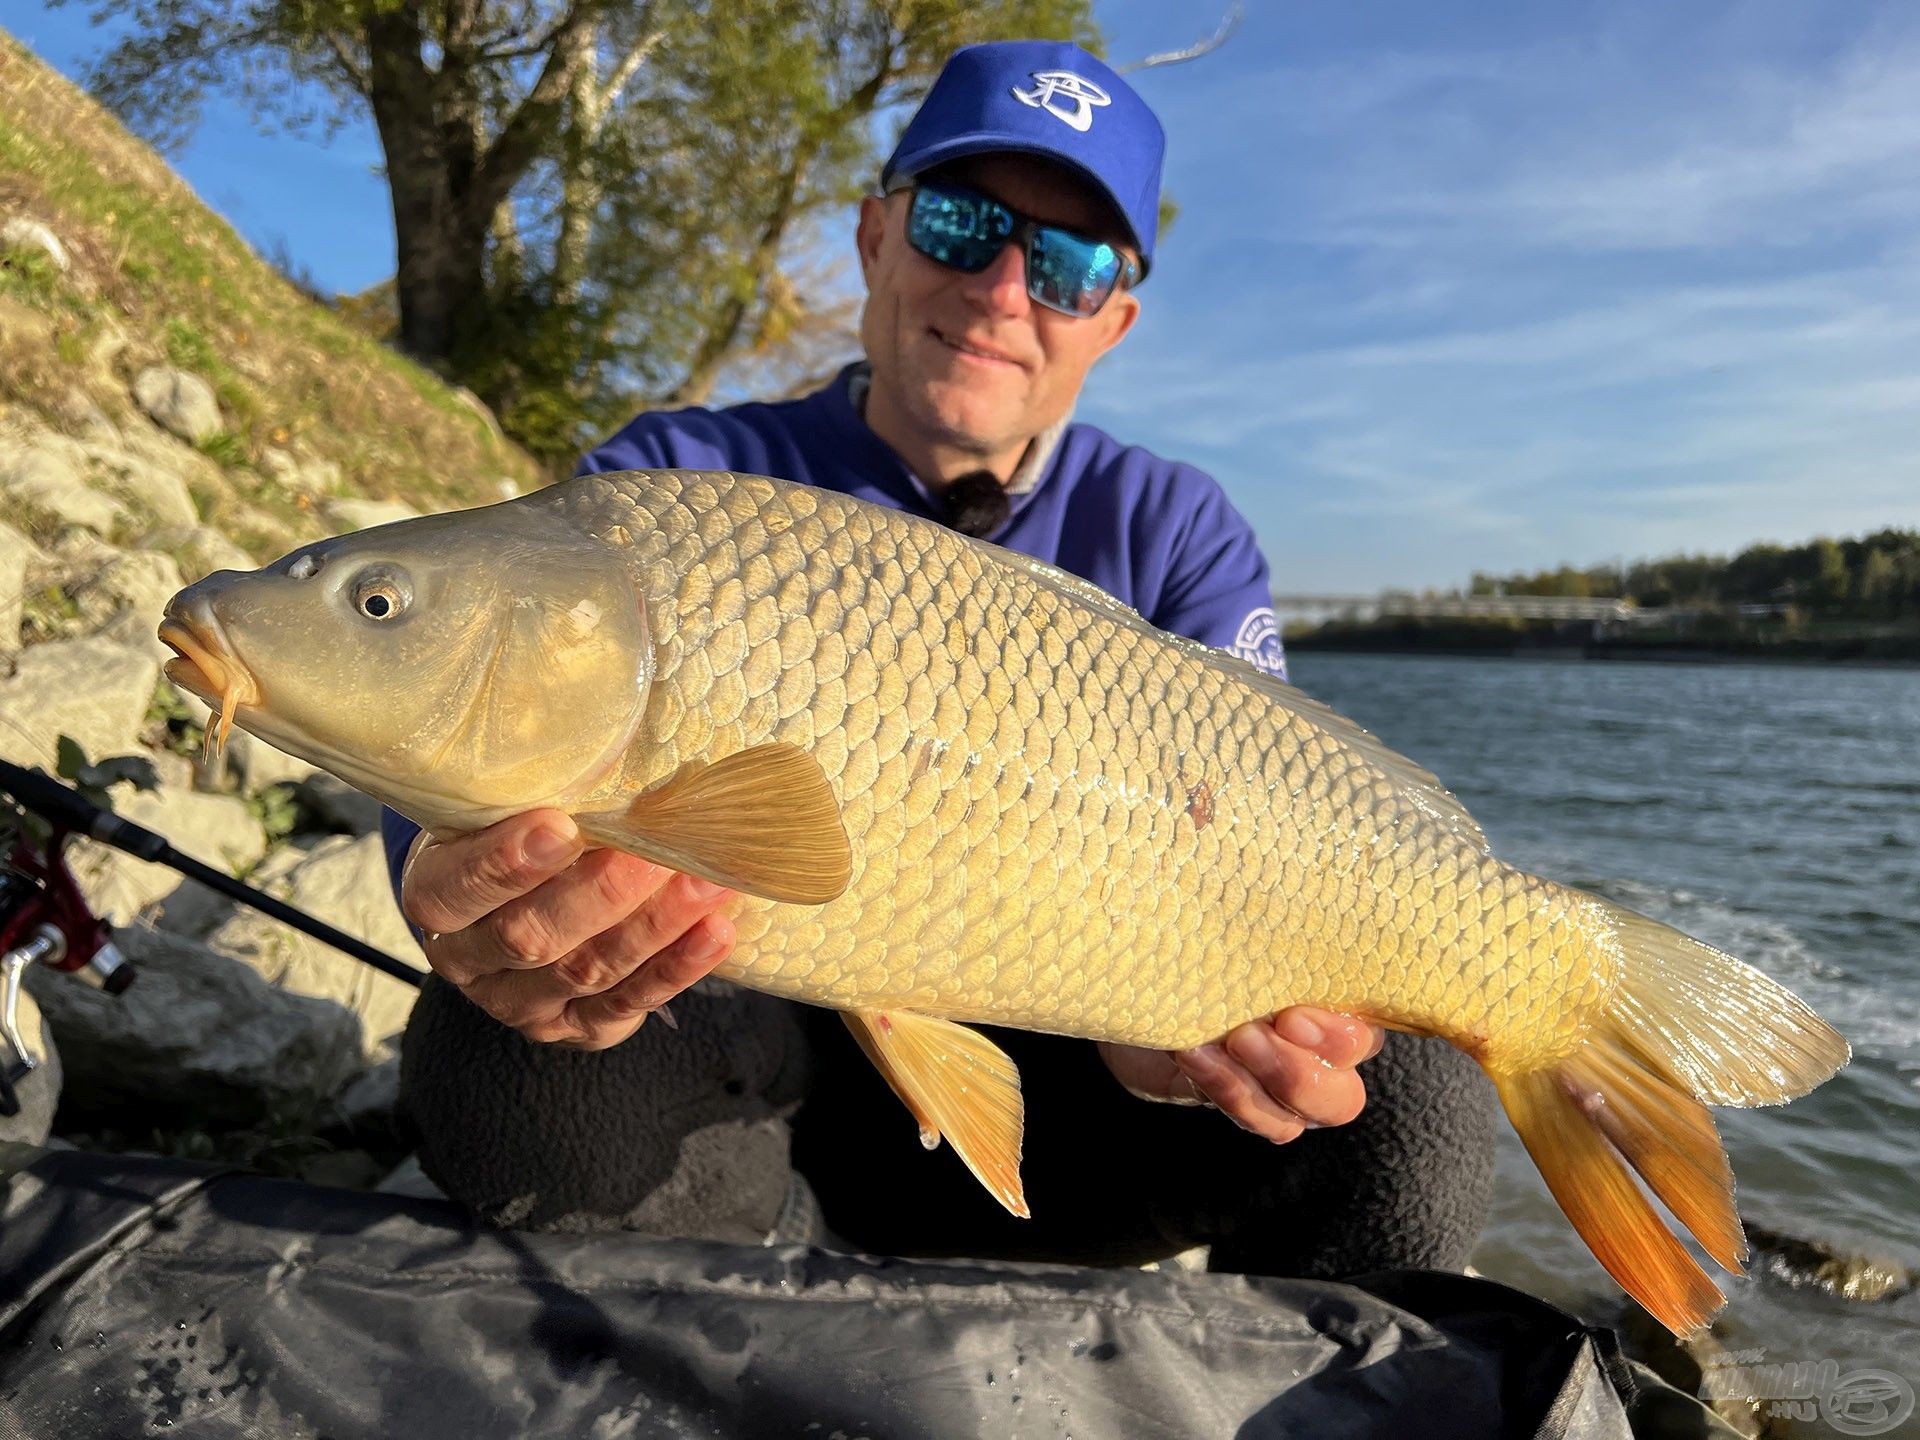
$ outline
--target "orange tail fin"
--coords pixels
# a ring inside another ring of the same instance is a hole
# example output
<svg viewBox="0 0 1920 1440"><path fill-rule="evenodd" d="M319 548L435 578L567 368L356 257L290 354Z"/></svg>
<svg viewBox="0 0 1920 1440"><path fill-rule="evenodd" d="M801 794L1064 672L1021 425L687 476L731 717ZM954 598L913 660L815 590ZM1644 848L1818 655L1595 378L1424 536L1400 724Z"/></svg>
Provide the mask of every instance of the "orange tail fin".
<svg viewBox="0 0 1920 1440"><path fill-rule="evenodd" d="M1507 1112L1560 1206L1609 1273L1654 1316L1679 1335L1702 1328L1725 1301L1720 1291L1667 1227L1631 1177L1630 1165L1717 1263L1737 1272L1747 1252L1734 1204L1732 1174L1705 1102L1746 1106L1784 1102L1820 1084L1849 1058L1845 1041L1790 992L1742 962L1645 917L1597 899L1615 928L1624 972L1612 1002L1578 1051L1547 1070L1493 1077Z"/></svg>

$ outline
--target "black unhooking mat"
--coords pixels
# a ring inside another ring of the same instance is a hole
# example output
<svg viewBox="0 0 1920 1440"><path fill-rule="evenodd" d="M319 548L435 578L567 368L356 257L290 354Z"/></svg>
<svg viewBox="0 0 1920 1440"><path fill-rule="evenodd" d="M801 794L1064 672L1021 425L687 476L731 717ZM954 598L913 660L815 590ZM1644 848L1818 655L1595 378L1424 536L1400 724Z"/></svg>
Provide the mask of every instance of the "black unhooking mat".
<svg viewBox="0 0 1920 1440"><path fill-rule="evenodd" d="M617 1235L528 1235L474 1228L453 1205L262 1178L185 1162L15 1148L0 1208L0 1437L477 1437L508 1436L1080 1437L1461 1436L1627 1437L1630 1433L1607 1334L1495 1283L1427 1272L1369 1276L1366 1286L995 1263L908 1263L798 1247L762 1248Z"/></svg>

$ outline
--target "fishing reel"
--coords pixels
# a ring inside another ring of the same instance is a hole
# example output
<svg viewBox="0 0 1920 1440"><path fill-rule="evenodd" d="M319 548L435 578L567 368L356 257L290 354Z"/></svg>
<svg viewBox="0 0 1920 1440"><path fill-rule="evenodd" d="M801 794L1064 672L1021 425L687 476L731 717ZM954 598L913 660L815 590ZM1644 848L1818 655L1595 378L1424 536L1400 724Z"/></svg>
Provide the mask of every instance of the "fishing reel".
<svg viewBox="0 0 1920 1440"><path fill-rule="evenodd" d="M23 823L0 816L0 842L6 858L0 861L0 1119L20 1113L17 1086L40 1065L20 1029L18 1001L26 969L37 963L68 974L116 996L134 982L137 973L114 944L110 925L92 914L65 861L66 843L74 831L61 823L58 804L52 810L34 803L34 795L45 786L56 792L65 789L46 777L8 765L0 779L22 805L39 812L47 823L47 837L43 842Z"/></svg>
<svg viewBox="0 0 1920 1440"><path fill-rule="evenodd" d="M19 806L9 822L9 807L0 808L0 895L0 1119L19 1113L14 1085L38 1066L18 1030L17 1004L22 974L30 964L43 963L118 995L134 981L135 972L112 941L110 925L93 916L63 859L67 840L78 834L150 863L167 866L186 877L291 926L413 987L422 984L423 971L177 850L164 837L123 818L45 773L0 760L0 788Z"/></svg>

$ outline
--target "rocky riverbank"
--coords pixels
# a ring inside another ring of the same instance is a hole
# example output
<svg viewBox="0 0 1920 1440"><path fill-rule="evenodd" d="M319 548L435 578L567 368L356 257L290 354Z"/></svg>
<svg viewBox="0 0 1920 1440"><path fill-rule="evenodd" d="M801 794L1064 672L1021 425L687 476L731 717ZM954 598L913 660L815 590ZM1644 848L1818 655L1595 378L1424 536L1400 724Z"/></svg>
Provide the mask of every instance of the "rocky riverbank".
<svg viewBox="0 0 1920 1440"><path fill-rule="evenodd" d="M156 365L140 367L117 396L110 365L72 388L69 429L15 412L0 421L0 703L0 756L49 771L116 760L102 796L117 813L164 836L181 850L424 968L424 960L392 905L377 834L378 808L340 783L240 733L220 767L200 760L206 708L165 680L154 627L171 594L213 568L251 568L256 559L196 517L193 482L210 462L193 445L212 392L196 374ZM90 907L113 924L141 979L126 993L112 997L45 968L28 973L27 992L64 1060L60 1128L158 1140L287 1125L290 1115L316 1116L390 1053L414 995L411 988L167 870L83 839L68 856ZM411 512L407 506L332 493L338 475L287 452L270 452L267 462L312 502L310 523L289 530L287 543ZM52 1090L56 1072L48 1069L29 1084Z"/></svg>
<svg viewBox="0 0 1920 1440"><path fill-rule="evenodd" d="M390 900L371 801L241 733L219 769L199 760L206 709L164 680L155 628L172 593L217 568L251 568L309 540L410 514L502 499L539 483L536 466L502 437L483 407L354 329L262 261L149 150L83 94L0 32L0 757L49 771L86 765L106 804L185 851L421 968L425 962ZM166 869L78 840L69 855L88 904L111 922L141 977L124 995L108 996L43 967L28 974L23 1030L48 1063L22 1085L22 1114L0 1121L0 1139L61 1135L84 1144L218 1156L289 1173L351 1177L387 1156L343 1160L353 1127L392 1102L392 1052L414 990Z"/></svg>

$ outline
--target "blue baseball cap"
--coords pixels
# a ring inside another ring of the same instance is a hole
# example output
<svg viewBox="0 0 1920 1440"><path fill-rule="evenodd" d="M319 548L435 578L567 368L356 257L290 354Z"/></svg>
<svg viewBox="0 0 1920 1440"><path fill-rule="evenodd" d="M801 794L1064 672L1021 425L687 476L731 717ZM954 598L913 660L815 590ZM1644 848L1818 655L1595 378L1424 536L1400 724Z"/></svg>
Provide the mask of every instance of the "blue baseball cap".
<svg viewBox="0 0 1920 1440"><path fill-rule="evenodd" d="M1150 267L1157 227L1165 132L1150 108L1116 72L1075 44L1049 41L1006 41L963 46L950 57L883 168L881 190L947 162L980 153L1019 152L1054 160L1084 174L1114 204L1141 256L1143 276Z"/></svg>

